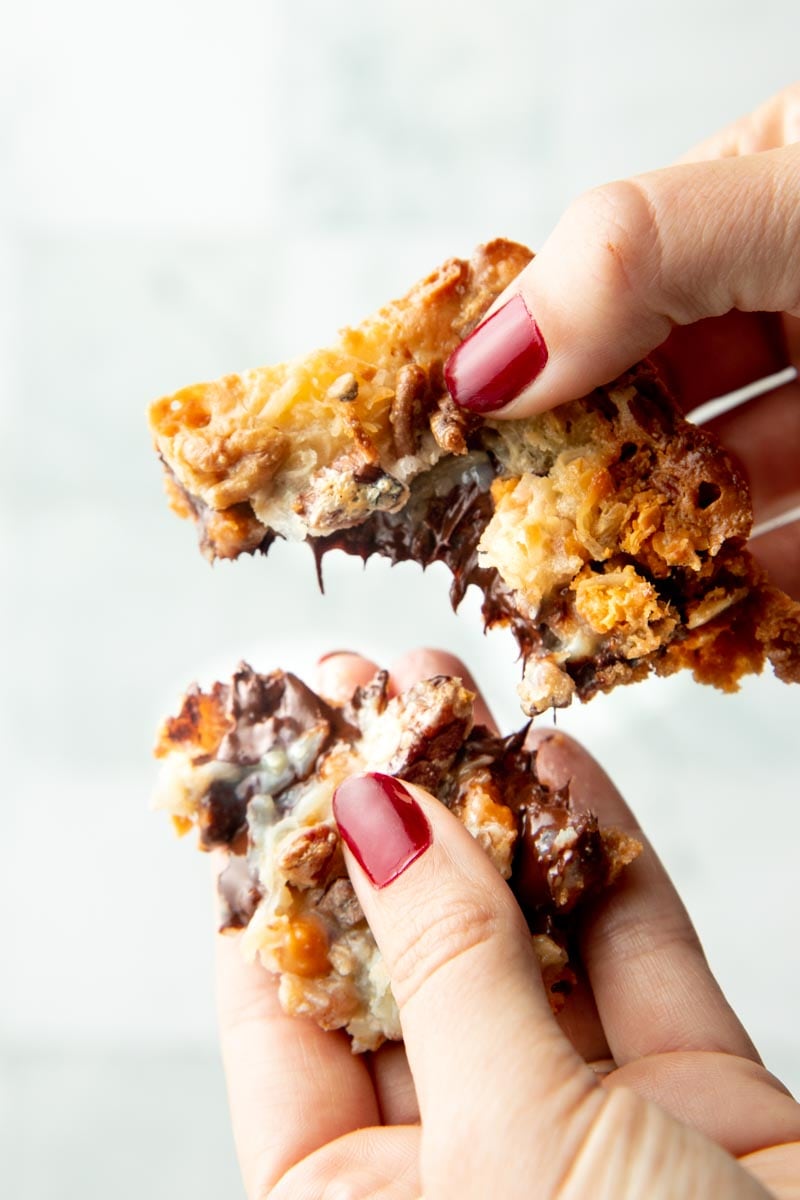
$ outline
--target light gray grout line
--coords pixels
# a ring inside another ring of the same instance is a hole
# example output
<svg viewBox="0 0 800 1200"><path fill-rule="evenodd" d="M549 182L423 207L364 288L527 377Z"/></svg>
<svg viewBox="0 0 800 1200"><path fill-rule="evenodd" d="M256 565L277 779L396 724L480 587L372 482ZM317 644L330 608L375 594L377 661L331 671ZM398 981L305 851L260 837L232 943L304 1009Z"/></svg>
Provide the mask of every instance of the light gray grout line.
<svg viewBox="0 0 800 1200"><path fill-rule="evenodd" d="M688 414L687 419L692 423L700 425L731 410L747 401L795 380L799 374L797 368L790 366L778 372L760 379L724 395L705 402Z"/></svg>
<svg viewBox="0 0 800 1200"><path fill-rule="evenodd" d="M800 521L800 504L782 514L755 525L752 530L750 537L753 539L783 527L796 521Z"/></svg>

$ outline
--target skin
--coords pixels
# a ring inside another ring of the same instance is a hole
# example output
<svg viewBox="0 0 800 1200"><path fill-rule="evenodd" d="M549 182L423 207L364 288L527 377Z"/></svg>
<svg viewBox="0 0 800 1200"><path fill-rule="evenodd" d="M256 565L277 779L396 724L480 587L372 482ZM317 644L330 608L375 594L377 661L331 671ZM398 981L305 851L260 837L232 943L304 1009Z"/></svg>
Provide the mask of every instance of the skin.
<svg viewBox="0 0 800 1200"><path fill-rule="evenodd" d="M494 416L521 417L554 407L614 378L660 345L673 328L732 310L782 312L795 365L800 364L800 84L795 84L692 150L673 166L592 189L569 207L533 261L495 302L490 313L521 293L547 344L550 358L537 378ZM800 507L800 471L796 462L800 435L800 384L794 382L709 423L743 463L751 480L756 524ZM754 539L750 547L782 588L800 599L800 522Z"/></svg>
<svg viewBox="0 0 800 1200"><path fill-rule="evenodd" d="M645 850L581 931L583 979L559 1022L551 1015L522 917L510 892L461 825L437 802L413 787L434 832L431 847L384 890L375 890L349 855L348 870L390 971L406 1042L355 1058L346 1038L282 1013L272 977L243 961L234 937L217 937L217 975L222 1046L238 1153L250 1200L485 1199L486 1195L564 1200L726 1196L732 1200L768 1196L800 1199L800 1107L765 1067L711 974L682 902L626 805L600 767L575 742L550 730L541 732L537 768L555 786L571 779L574 793L602 819L637 835ZM788 90L666 169L590 192L569 209L541 252L497 305L519 290L543 331L551 355L544 370L500 415L519 416L554 406L614 377L662 342L672 326L737 308L783 312L796 361L800 361L800 144L800 85ZM800 503L796 448L800 441L800 386L791 384L713 423L750 473L757 522ZM752 547L781 585L800 598L800 537L794 524L754 540ZM375 664L342 652L321 663L318 689L340 699L373 675ZM391 672L397 690L434 673L458 674L474 689L466 668L447 654L424 650L397 661ZM480 696L475 719L492 724Z"/></svg>
<svg viewBox="0 0 800 1200"><path fill-rule="evenodd" d="M546 780L557 786L570 779L579 803L590 804L602 819L637 835L645 849L581 932L586 984L559 1024L551 1014L522 917L509 890L456 818L418 788L410 788L433 826L433 844L396 881L377 891L349 855L348 870L390 971L406 1042L362 1057L352 1056L347 1038L281 1013L273 978L242 961L235 938L218 936L218 984L222 1045L237 1147L250 1200L355 1200L360 1197L486 1200L501 1180L504 1198L539 1196L544 1200L622 1200L626 1197L800 1197L800 1107L766 1068L712 975L680 898L614 785L585 751L563 734L543 730L537 763ZM326 695L340 698L373 675L376 665L347 652L324 661L316 686ZM396 689L437 672L456 673L474 688L464 664L438 651L420 651L399 660L390 673ZM482 719L491 719L479 698Z"/></svg>

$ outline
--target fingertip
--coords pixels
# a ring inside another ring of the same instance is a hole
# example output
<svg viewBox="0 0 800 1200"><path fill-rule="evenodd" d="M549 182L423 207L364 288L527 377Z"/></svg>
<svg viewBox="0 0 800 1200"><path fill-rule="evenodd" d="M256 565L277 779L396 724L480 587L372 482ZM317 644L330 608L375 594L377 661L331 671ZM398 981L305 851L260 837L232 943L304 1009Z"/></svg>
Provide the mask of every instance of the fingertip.
<svg viewBox="0 0 800 1200"><path fill-rule="evenodd" d="M324 655L318 660L315 670L315 686L317 691L330 702L341 704L349 700L357 687L368 685L380 668L373 661L351 650L334 650Z"/></svg>
<svg viewBox="0 0 800 1200"><path fill-rule="evenodd" d="M436 648L422 647L405 653L393 662L390 668L390 676L393 684L398 692L403 692L418 682L439 675L450 676L461 680L465 688L474 693L473 716L476 724L482 724L497 732L497 726L478 685L469 669L461 659L454 655Z"/></svg>
<svg viewBox="0 0 800 1200"><path fill-rule="evenodd" d="M536 752L536 773L542 784L553 790L569 787L571 803L577 808L594 810L605 824L612 821L630 830L639 830L636 820L614 783L599 763L579 742L560 730L534 727L528 735L527 745Z"/></svg>
<svg viewBox="0 0 800 1200"><path fill-rule="evenodd" d="M460 658L446 651L433 647L417 647L400 655L390 666L390 675L401 690L420 680L440 674L456 676L467 682L472 680L469 670Z"/></svg>
<svg viewBox="0 0 800 1200"><path fill-rule="evenodd" d="M361 657L358 652L345 649L335 649L322 654L317 661L317 666L319 666L331 659L332 659L344 656L352 656Z"/></svg>

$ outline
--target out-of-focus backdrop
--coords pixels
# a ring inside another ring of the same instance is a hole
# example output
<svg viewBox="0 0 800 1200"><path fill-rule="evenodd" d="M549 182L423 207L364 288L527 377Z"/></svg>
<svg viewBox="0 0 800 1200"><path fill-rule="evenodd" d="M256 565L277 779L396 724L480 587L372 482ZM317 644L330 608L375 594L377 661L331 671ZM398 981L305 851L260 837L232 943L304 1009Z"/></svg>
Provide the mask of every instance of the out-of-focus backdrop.
<svg viewBox="0 0 800 1200"><path fill-rule="evenodd" d="M0 1156L3 1193L21 1200L241 1196L215 1043L207 862L150 811L153 730L189 681L227 673L240 660L307 673L328 648L358 647L384 663L419 643L447 646L467 659L507 727L517 722L514 653L502 635L483 639L475 603L451 615L443 574L328 558L324 599L317 594L311 555L301 547L277 546L268 559L210 566L197 553L191 528L168 513L144 421L147 401L187 383L304 351L397 293L444 258L499 233L539 245L569 200L594 183L660 165L796 76L800 12L796 0L757 5L673 0L668 9L615 0L560 5L534 0L275 2L43 0L6 9L0 63L0 387L3 458L3 739ZM620 783L679 883L718 974L774 1072L800 1088L797 847L799 694L765 676L728 698L678 678L633 688L559 715L559 726L582 737Z"/></svg>

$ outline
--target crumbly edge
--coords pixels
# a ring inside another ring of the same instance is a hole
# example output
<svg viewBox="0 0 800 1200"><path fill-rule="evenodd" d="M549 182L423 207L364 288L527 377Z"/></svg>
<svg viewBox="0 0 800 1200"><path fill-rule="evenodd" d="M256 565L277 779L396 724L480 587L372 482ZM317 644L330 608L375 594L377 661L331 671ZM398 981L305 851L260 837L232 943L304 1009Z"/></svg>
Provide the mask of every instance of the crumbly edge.
<svg viewBox="0 0 800 1200"><path fill-rule="evenodd" d="M157 748L164 761L156 804L170 813L180 833L196 827L202 848L223 844L232 855L222 878L223 928L241 931L242 951L279 976L279 997L286 1012L313 1017L324 1029L346 1029L357 1052L376 1048L383 1040L401 1037L397 1009L384 966L345 871L330 802L337 784L357 771L381 769L427 786L447 804L481 845L503 878L511 878L520 824L502 797L536 781L519 737L502 740L472 730L472 697L457 680L441 677L425 681L393 700L387 697L385 672L368 688L358 690L342 719L356 724L349 735L332 735L329 708L306 709L302 727L286 741L286 713L262 736L274 714L236 712L237 686L261 686L261 700L290 676L259 677L242 666L230 685L217 684L210 694L191 688L178 715L164 723ZM589 815L570 817L560 796L536 836L537 871L553 912L570 910L587 891L610 881L641 849L634 840L615 830L600 831ZM539 908L532 936L554 1004L560 1004L572 978L564 933L553 922L553 914ZM584 878L584 863L596 864L604 856L604 878ZM558 837L549 836L546 822L557 818L565 827ZM248 761L224 761L233 748Z"/></svg>

